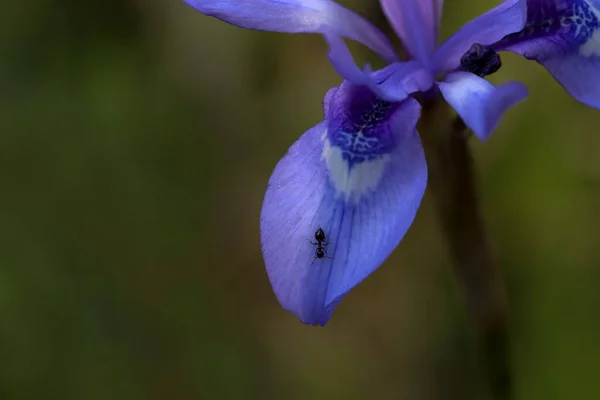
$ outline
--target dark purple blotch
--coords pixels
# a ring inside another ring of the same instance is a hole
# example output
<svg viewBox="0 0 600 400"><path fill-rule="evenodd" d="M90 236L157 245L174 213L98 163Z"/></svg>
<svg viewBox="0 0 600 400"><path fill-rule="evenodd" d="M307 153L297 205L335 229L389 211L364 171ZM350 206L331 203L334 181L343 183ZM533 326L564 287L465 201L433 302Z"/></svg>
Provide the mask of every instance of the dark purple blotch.
<svg viewBox="0 0 600 400"><path fill-rule="evenodd" d="M401 104L384 101L375 95L366 87L344 82L332 99L332 104L329 110L328 121L328 138L331 145L341 149L343 159L347 161L350 168L365 161L371 161L378 158L384 154L390 153L394 147L394 134L389 122L390 118Z"/></svg>

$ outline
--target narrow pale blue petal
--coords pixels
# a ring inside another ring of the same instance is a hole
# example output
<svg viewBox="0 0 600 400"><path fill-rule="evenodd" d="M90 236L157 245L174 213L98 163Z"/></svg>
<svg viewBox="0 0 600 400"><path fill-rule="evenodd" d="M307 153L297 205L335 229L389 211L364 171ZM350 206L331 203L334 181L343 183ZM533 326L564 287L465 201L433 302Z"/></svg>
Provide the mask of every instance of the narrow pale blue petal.
<svg viewBox="0 0 600 400"><path fill-rule="evenodd" d="M504 37L512 33L522 30L525 25L527 16L527 0L506 0L500 5L466 24L456 33L443 43L434 56L435 72L449 72L453 71L459 67L461 57L476 43L483 45L489 45L497 42Z"/></svg>
<svg viewBox="0 0 600 400"><path fill-rule="evenodd" d="M382 8L393 28L402 41L404 46L412 57L426 66L430 64L432 56L435 50L438 38L443 0L380 0Z"/></svg>
<svg viewBox="0 0 600 400"><path fill-rule="evenodd" d="M552 2L546 2L539 0L529 0L527 27L520 32L508 36L494 46L498 50L507 50L520 54L529 59L535 60L545 67L564 88L576 99L589 106L600 108L600 0L559 0Z"/></svg>
<svg viewBox="0 0 600 400"><path fill-rule="evenodd" d="M412 98L382 108L369 89L345 82L341 87L329 92L326 106L328 119L305 133L289 150L276 167L269 181L261 215L261 241L266 268L274 291L282 307L297 316L304 324L324 325L344 296L378 267L398 244L413 221L425 189L427 173L424 155L415 127L421 108ZM318 247L315 234L321 227L326 237L322 247L326 253L322 258L316 258Z"/></svg>
<svg viewBox="0 0 600 400"><path fill-rule="evenodd" d="M518 82L509 82L496 88L486 80L470 73L464 72L457 72L448 75L444 82L437 83L445 99L456 111L470 129L477 135L480 140L486 140L494 129L507 109L526 98L528 93L526 86Z"/></svg>
<svg viewBox="0 0 600 400"><path fill-rule="evenodd" d="M401 101L409 95L402 91L394 91L388 96L380 89L378 83L375 79L369 66L367 64L362 70L358 68L350 52L343 39L338 36L330 34L324 35L329 47L328 57L334 68L342 78L355 84L367 86L372 92L389 101Z"/></svg>
<svg viewBox="0 0 600 400"><path fill-rule="evenodd" d="M390 41L379 29L357 14L330 0L188 0L184 1L200 12L239 27L250 29L290 33L334 33L340 36L355 40L367 46L388 62L396 61L398 57Z"/></svg>
<svg viewBox="0 0 600 400"><path fill-rule="evenodd" d="M329 46L328 56L333 66L341 77L354 84L366 86L381 99L391 102L402 101L411 94L420 91L427 91L433 84L433 78L418 62L414 61L394 63L373 73L368 65L361 70L356 65L343 39L335 35L325 34L325 38Z"/></svg>

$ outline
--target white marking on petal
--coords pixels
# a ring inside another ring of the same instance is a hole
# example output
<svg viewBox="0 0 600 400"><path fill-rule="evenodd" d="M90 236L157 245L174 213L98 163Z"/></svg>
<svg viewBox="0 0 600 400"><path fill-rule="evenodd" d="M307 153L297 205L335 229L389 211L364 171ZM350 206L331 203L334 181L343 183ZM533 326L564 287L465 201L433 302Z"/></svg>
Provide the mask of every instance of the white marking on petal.
<svg viewBox="0 0 600 400"><path fill-rule="evenodd" d="M357 163L350 168L349 164L343 157L343 150L336 146L331 146L330 142L326 137L326 131L324 137L324 146L322 157L325 161L329 172L329 176L338 196L343 194L346 202L352 199L357 205L360 200L361 196L376 189L383 175L386 165L391 159L388 154L381 155L372 160L367 160Z"/></svg>
<svg viewBox="0 0 600 400"><path fill-rule="evenodd" d="M597 30L590 38L587 42L580 47L579 51L579 55L588 57L591 56L600 56L600 30Z"/></svg>
<svg viewBox="0 0 600 400"><path fill-rule="evenodd" d="M600 56L600 29L597 29L592 35L587 42L582 45L579 49L579 55L588 57L591 56ZM594 7L588 1L587 3L591 12L595 15L598 21L600 21L600 11Z"/></svg>

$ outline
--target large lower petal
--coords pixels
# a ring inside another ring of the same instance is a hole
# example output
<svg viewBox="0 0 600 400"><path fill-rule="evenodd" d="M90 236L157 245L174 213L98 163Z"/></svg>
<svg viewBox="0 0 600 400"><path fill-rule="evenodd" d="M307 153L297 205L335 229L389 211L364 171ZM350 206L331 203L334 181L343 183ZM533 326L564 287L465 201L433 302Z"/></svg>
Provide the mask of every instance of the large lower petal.
<svg viewBox="0 0 600 400"><path fill-rule="evenodd" d="M436 47L439 31L443 0L380 0L383 10L395 31L402 41L404 46L413 58L417 60L426 66L430 63L430 59L434 52Z"/></svg>
<svg viewBox="0 0 600 400"><path fill-rule="evenodd" d="M324 325L329 319L334 309L348 292L377 268L399 243L414 219L425 189L427 173L424 155L415 127L420 111L418 103L411 98L402 103L386 106L366 88L352 85L346 82L339 89L328 92L326 110L329 118L304 134L289 150L276 167L269 181L261 215L261 241L266 268L274 291L282 307L296 315L303 323ZM315 236L320 227L326 238L319 242Z"/></svg>
<svg viewBox="0 0 600 400"><path fill-rule="evenodd" d="M379 29L357 14L330 0L186 0L184 1L200 12L239 27L250 29L290 33L331 33L355 40L366 45L388 62L397 61L397 56L390 41Z"/></svg>
<svg viewBox="0 0 600 400"><path fill-rule="evenodd" d="M526 98L528 92L526 87L520 82L509 82L496 88L489 82L473 74L464 72L457 72L448 75L444 81L437 83L445 99L456 111L470 129L482 140L486 140L496 126L507 109Z"/></svg>
<svg viewBox="0 0 600 400"><path fill-rule="evenodd" d="M493 47L497 50L507 50L520 54L529 59L535 60L545 67L572 96L583 103L596 108L600 108L600 0L560 0L549 2L538 0L529 0L527 25L522 31L506 37Z"/></svg>
<svg viewBox="0 0 600 400"><path fill-rule="evenodd" d="M436 72L448 72L453 71L459 67L461 58L474 44L489 45L493 44L510 34L522 30L525 25L527 16L527 0L506 0L500 5L466 24L456 33L443 43L434 56L434 67Z"/></svg>

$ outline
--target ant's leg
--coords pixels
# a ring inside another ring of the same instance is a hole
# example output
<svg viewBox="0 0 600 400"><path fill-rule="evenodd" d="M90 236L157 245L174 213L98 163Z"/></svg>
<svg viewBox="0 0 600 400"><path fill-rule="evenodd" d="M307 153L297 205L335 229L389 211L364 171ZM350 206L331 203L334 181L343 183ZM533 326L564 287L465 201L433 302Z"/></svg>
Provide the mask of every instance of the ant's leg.
<svg viewBox="0 0 600 400"><path fill-rule="evenodd" d="M315 243L311 241L308 239L306 240L310 242L309 243L313 244L314 245L318 245L318 243Z"/></svg>
<svg viewBox="0 0 600 400"><path fill-rule="evenodd" d="M316 260L317 257L316 256L313 258L313 262L312 260L311 265L313 265L315 260Z"/></svg>
<svg viewBox="0 0 600 400"><path fill-rule="evenodd" d="M323 249L324 253L326 258L333 259L332 257L328 256L327 251L324 247Z"/></svg>

